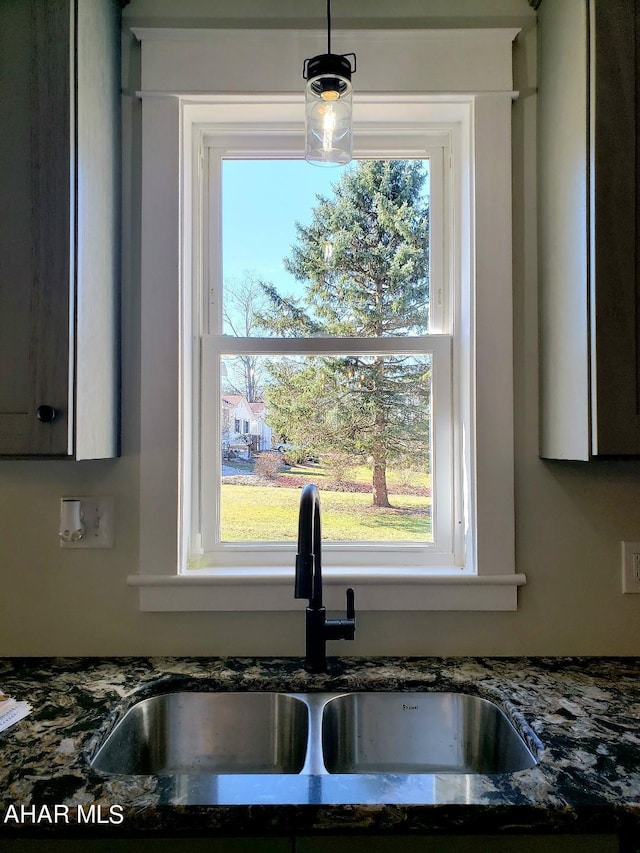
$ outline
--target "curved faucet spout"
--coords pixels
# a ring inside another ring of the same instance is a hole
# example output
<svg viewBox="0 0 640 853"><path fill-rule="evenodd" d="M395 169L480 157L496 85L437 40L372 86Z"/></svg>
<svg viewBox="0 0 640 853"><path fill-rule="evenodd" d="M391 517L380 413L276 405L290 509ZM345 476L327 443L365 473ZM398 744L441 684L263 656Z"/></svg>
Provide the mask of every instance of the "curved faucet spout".
<svg viewBox="0 0 640 853"><path fill-rule="evenodd" d="M309 484L303 490L300 501L298 531L298 552L296 559L295 598L307 598L311 607L319 608L323 607L322 596L321 536L320 500L317 488L314 484Z"/></svg>
<svg viewBox="0 0 640 853"><path fill-rule="evenodd" d="M295 598L308 598L309 604L306 610L306 645L305 668L310 672L325 672L327 667L326 654L326 640L331 639L354 639L355 629L355 616L354 593L352 589L347 589L347 618L340 620L327 620L323 600L321 556L321 533L320 502L317 486L310 484L303 489L300 502L298 533L298 550L295 567Z"/></svg>

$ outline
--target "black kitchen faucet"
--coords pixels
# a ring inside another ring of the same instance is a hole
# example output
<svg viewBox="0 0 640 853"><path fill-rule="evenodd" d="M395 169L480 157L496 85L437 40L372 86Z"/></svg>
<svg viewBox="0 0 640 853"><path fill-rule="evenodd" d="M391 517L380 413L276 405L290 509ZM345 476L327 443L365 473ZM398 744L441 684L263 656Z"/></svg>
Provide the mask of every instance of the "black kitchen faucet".
<svg viewBox="0 0 640 853"><path fill-rule="evenodd" d="M353 640L355 632L355 600L353 588L346 591L347 610L346 619L332 620L326 619L326 611L323 602L321 555L321 535L320 500L316 485L310 484L303 489L300 501L298 539L298 552L296 557L295 590L295 598L308 598L309 603L306 609L306 644L305 669L312 673L327 672L326 641L337 639Z"/></svg>

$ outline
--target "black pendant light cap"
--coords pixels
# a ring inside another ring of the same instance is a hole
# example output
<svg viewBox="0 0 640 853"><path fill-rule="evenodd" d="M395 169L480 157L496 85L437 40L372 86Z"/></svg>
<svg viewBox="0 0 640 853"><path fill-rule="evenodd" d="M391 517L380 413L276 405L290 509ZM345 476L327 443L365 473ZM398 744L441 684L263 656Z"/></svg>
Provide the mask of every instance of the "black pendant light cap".
<svg viewBox="0 0 640 853"><path fill-rule="evenodd" d="M350 81L352 75L356 70L356 57L354 53L341 55L330 53L315 56L304 61L303 70L303 79L312 81L316 78L321 77L325 80L332 77ZM325 84L318 80L319 91L323 90ZM338 90L347 88L343 81ZM331 85L327 80L326 89ZM353 57L353 66L350 58Z"/></svg>

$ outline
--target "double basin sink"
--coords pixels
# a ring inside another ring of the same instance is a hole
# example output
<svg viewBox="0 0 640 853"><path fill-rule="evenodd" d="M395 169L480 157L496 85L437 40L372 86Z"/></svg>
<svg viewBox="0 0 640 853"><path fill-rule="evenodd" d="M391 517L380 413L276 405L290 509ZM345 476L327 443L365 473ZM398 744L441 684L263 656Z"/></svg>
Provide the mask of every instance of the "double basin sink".
<svg viewBox="0 0 640 853"><path fill-rule="evenodd" d="M107 774L147 775L306 774L310 776L344 774L486 774L509 773L534 767L537 762L518 731L498 705L474 695L450 692L333 693L229 692L175 692L144 699L132 706L101 743L90 762L94 769Z"/></svg>

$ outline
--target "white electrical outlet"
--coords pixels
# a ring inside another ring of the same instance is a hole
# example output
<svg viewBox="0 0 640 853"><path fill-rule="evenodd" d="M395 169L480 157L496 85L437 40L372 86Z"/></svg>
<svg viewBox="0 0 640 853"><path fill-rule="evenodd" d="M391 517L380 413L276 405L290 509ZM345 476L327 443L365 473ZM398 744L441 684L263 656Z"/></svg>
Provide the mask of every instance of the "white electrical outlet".
<svg viewBox="0 0 640 853"><path fill-rule="evenodd" d="M90 548L112 548L114 544L114 497L82 496L75 496L71 498L61 498L60 547L65 548L83 549ZM80 516L84 530L80 538L63 536L67 523L64 511L64 503L77 500L80 504Z"/></svg>
<svg viewBox="0 0 640 853"><path fill-rule="evenodd" d="M623 593L640 593L640 542L622 542L622 589Z"/></svg>

